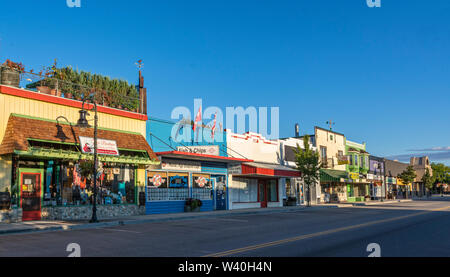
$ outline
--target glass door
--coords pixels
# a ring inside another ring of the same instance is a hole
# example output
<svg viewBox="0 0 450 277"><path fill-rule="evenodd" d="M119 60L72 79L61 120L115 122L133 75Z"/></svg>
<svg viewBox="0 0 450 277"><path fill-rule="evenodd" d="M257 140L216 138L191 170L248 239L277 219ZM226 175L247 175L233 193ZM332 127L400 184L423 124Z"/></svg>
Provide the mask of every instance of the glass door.
<svg viewBox="0 0 450 277"><path fill-rule="evenodd" d="M267 186L265 181L263 180L258 180L258 191L259 201L261 205L261 208L266 208L267 206Z"/></svg>
<svg viewBox="0 0 450 277"><path fill-rule="evenodd" d="M20 175L21 199L21 205L23 212L22 219L23 221L36 220L41 220L41 173L22 172Z"/></svg>

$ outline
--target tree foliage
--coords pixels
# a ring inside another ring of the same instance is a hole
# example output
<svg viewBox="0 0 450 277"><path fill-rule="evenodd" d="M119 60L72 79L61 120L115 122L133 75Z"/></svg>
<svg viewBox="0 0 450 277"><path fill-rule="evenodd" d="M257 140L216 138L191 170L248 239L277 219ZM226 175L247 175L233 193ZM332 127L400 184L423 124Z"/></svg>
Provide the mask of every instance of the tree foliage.
<svg viewBox="0 0 450 277"><path fill-rule="evenodd" d="M433 176L430 173L429 169L427 168L425 173L422 177L422 180L421 180L424 184L425 187L431 190L433 186L434 180Z"/></svg>
<svg viewBox="0 0 450 277"><path fill-rule="evenodd" d="M413 167L414 166L409 165L404 171L397 176L399 178L400 178L405 185L409 184L413 182L417 176L415 171Z"/></svg>
<svg viewBox="0 0 450 277"><path fill-rule="evenodd" d="M309 136L306 135L303 139L303 144L304 148L302 149L297 143L297 149L294 150L295 153L295 157L297 168L300 172L303 180L307 188L307 201L309 206L310 189L311 185L319 182L320 178L320 170L321 166L319 154L311 149L309 142Z"/></svg>

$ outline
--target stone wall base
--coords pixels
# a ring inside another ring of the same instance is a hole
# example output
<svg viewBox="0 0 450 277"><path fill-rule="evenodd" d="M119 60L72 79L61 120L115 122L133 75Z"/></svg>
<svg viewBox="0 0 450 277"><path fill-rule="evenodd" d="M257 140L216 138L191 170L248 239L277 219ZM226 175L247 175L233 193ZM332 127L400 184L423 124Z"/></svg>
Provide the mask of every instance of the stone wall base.
<svg viewBox="0 0 450 277"><path fill-rule="evenodd" d="M12 209L10 210L0 210L0 223L14 223L21 222L22 220L22 209Z"/></svg>
<svg viewBox="0 0 450 277"><path fill-rule="evenodd" d="M42 220L87 220L91 219L92 215L92 206L76 206L74 207L43 207L41 210L41 216ZM102 205L97 207L97 218L100 220L109 219L120 218L137 215L145 215L145 206L140 207L136 205Z"/></svg>

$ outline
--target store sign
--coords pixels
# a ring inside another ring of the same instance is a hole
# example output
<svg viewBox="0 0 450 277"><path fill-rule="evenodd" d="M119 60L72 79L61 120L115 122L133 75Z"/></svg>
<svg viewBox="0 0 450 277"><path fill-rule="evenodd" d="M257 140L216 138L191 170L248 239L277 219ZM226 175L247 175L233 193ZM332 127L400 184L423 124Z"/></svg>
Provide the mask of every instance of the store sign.
<svg viewBox="0 0 450 277"><path fill-rule="evenodd" d="M350 171L349 176L351 179L355 180L359 179L360 176L359 173L355 173L351 172Z"/></svg>
<svg viewBox="0 0 450 277"><path fill-rule="evenodd" d="M97 153L99 154L112 155L118 156L119 152L117 146L116 141L110 140L101 139L97 139ZM79 137L82 153L90 154L94 154L94 138L87 137Z"/></svg>
<svg viewBox="0 0 450 277"><path fill-rule="evenodd" d="M349 157L348 156L338 155L337 157L338 161L338 165L343 165L350 164L349 159Z"/></svg>
<svg viewBox="0 0 450 277"><path fill-rule="evenodd" d="M192 171L201 171L201 163L199 162L184 160L163 160L161 163L161 168L165 170L173 170Z"/></svg>
<svg viewBox="0 0 450 277"><path fill-rule="evenodd" d="M234 175L242 174L242 165L240 164L229 164L228 167L228 174L233 174L231 175L235 174Z"/></svg>
<svg viewBox="0 0 450 277"><path fill-rule="evenodd" d="M219 156L219 146L217 145L212 145L210 146L181 146L177 147L177 151L191 153L201 154L208 155L212 155Z"/></svg>

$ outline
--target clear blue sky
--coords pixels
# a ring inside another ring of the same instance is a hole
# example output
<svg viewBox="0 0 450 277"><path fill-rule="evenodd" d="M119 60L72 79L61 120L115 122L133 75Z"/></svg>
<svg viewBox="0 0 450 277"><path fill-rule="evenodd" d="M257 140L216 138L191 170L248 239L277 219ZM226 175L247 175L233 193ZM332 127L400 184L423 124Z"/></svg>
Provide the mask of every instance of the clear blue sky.
<svg viewBox="0 0 450 277"><path fill-rule="evenodd" d="M144 72L149 95L149 113L156 117L169 119L171 110L177 106L187 106L193 109L193 98L203 98L203 106L280 106L280 137L292 136L295 122L300 123L301 133L312 133L314 125L326 127L325 122L330 119L336 122L335 130L344 133L350 140L367 143L369 153L382 156L421 153L430 153L432 160L450 164L450 151L428 151L434 147L450 147L450 0L382 0L382 8L368 8L365 0L296 0L288 1L248 0L182 0L178 1L112 0L81 0L82 8L68 8L65 0L40 0L10 1L2 0L0 4L0 62L7 58L22 62L29 68L39 69L57 58L60 65L71 65L80 69L125 79L133 82L137 81L137 71L134 63L139 59L145 60Z"/></svg>

